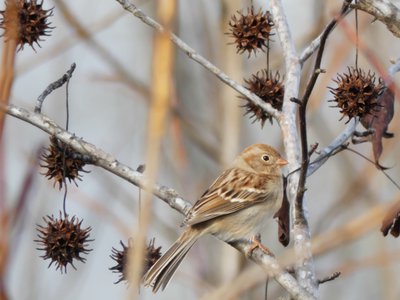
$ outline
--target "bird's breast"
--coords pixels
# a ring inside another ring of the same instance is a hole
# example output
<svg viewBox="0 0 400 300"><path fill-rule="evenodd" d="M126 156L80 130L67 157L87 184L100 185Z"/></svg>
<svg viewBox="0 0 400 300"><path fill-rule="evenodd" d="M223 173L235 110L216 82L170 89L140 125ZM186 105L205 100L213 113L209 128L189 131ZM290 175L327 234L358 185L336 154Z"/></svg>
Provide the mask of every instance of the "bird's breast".
<svg viewBox="0 0 400 300"><path fill-rule="evenodd" d="M279 208L281 203L277 197L275 199L257 204L251 206L234 213L214 219L210 223L212 222L209 232L222 240L227 242L242 239L249 239L259 232L265 224L267 220L271 219L272 217Z"/></svg>

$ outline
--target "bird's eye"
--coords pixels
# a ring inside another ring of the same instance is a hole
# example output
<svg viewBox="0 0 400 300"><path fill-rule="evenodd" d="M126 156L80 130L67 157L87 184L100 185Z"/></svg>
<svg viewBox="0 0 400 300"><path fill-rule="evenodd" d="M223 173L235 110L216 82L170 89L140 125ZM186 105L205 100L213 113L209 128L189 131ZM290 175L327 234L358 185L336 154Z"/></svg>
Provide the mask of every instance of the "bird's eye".
<svg viewBox="0 0 400 300"><path fill-rule="evenodd" d="M262 160L266 161L270 161L268 160L270 159L268 155L263 155L262 158Z"/></svg>

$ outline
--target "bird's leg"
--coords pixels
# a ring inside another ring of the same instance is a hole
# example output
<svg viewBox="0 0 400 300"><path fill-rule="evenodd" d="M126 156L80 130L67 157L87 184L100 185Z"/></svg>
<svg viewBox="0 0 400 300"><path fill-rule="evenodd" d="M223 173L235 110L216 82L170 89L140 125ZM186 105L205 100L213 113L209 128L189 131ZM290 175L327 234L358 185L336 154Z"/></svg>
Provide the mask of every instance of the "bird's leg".
<svg viewBox="0 0 400 300"><path fill-rule="evenodd" d="M264 252L270 256L275 257L273 253L265 246L261 243L261 235L259 234L257 234L251 238L251 243L250 247L246 252L246 256L249 257L251 256L253 251L257 248L259 248L264 251Z"/></svg>

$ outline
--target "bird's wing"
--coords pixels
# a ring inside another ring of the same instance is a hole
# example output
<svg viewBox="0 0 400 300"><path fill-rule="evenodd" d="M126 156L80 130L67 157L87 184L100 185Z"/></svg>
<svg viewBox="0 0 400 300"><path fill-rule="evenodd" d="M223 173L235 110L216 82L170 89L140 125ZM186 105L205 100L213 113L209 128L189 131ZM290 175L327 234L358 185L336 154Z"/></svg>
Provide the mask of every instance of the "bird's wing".
<svg viewBox="0 0 400 300"><path fill-rule="evenodd" d="M186 218L184 223L188 225L193 225L221 216L237 212L242 209L264 201L268 201L271 193L267 187L276 176L265 175L261 175L237 169L228 169L218 177L191 209Z"/></svg>

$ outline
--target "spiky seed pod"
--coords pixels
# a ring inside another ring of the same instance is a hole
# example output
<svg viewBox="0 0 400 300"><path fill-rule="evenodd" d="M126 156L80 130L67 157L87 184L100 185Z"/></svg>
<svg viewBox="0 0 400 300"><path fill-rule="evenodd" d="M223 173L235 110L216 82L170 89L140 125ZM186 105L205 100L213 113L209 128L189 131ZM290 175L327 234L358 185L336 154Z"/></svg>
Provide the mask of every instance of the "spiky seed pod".
<svg viewBox="0 0 400 300"><path fill-rule="evenodd" d="M237 52L241 54L247 51L249 58L252 52L256 53L258 49L264 51L264 48L267 48L267 42L272 34L271 30L274 25L271 15L269 11L262 12L261 9L256 14L254 11L254 7L252 6L247 9L247 15L243 14L243 12L237 11L238 15L239 16L233 15L229 23L230 28L228 34L235 38L234 44L236 44Z"/></svg>
<svg viewBox="0 0 400 300"><path fill-rule="evenodd" d="M38 236L39 240L34 240L42 247L36 249L45 251L45 255L41 256L44 260L51 259L49 267L54 263L56 266L56 270L60 269L62 274L65 270L65 274L69 263L76 271L76 268L73 263L75 259L84 263L87 259L81 256L83 254L88 254L92 249L87 249L89 241L90 243L94 239L88 239L92 227L80 228L83 220L79 220L75 215L70 220L68 216L63 216L60 211L60 218L58 219L53 216L47 216L42 219L46 222L46 226L37 225Z"/></svg>
<svg viewBox="0 0 400 300"><path fill-rule="evenodd" d="M127 260L129 248L121 241L120 242L121 246L122 244L122 250L117 250L116 248L112 247L112 254L109 256L118 264L108 269L114 272L112 273L119 273L119 279L113 284L116 284L122 281L127 281Z"/></svg>
<svg viewBox="0 0 400 300"><path fill-rule="evenodd" d="M34 49L34 44L36 44L40 47L39 43L44 36L49 36L51 31L54 27L50 26L48 19L53 13L53 8L48 10L43 9L43 0L39 3L35 0L6 0L6 7L4 11L0 11L1 17L0 22L0 26L4 31L3 35L7 40L16 38L18 46L18 50L22 50L26 43ZM16 36L12 33L17 32Z"/></svg>
<svg viewBox="0 0 400 300"><path fill-rule="evenodd" d="M63 187L64 179L68 179L70 183L72 180L76 185L76 179L81 180L82 175L78 172L84 172L89 173L85 170L83 168L88 161L83 159L85 158L78 153L75 152L72 148L56 138L53 135L50 139L50 145L48 149L47 148L47 153L43 154L41 158L44 163L45 164L41 164L41 167L47 168L47 172L43 174L50 180L54 178L54 186L57 182L59 185L59 189Z"/></svg>
<svg viewBox="0 0 400 300"><path fill-rule="evenodd" d="M385 88L383 79L379 77L377 85L375 82L376 78L374 72L369 71L366 73L360 68L348 67L348 74L338 74L334 82L338 84L336 88L329 87L330 91L334 96L334 100L328 100L331 102L337 102L337 107L341 109L340 111L343 115L340 120L347 116L349 120L355 117L362 117L368 114L372 115L379 110L378 97L383 93Z"/></svg>
<svg viewBox="0 0 400 300"><path fill-rule="evenodd" d="M122 250L118 250L113 247L112 249L112 253L110 256L117 264L109 269L115 273L119 273L119 279L114 283L116 284L122 281L128 281L128 274L127 276L128 267L127 260L129 251L133 247L133 243L132 239L129 239L127 247L121 240L120 243L122 246ZM143 271L144 275L161 256L161 247L155 247L154 245L155 239L153 238L148 245L146 249L145 259Z"/></svg>
<svg viewBox="0 0 400 300"><path fill-rule="evenodd" d="M146 249L145 266L144 264L143 274L147 273L147 272L156 262L162 255L161 250L161 246L157 247L157 249L154 245L155 239L156 238L151 239Z"/></svg>
<svg viewBox="0 0 400 300"><path fill-rule="evenodd" d="M284 93L284 86L280 76L279 72L276 72L275 75L265 69L252 75L249 79L245 79L246 88L248 89L258 96L265 102L270 104L274 108L280 111L282 110L283 101ZM272 116L266 112L259 106L255 104L246 97L240 96L240 98L244 99L248 102L242 106L246 109L245 115L250 114L254 119L253 123L258 120L261 122L261 126L263 127L267 119L272 123Z"/></svg>

